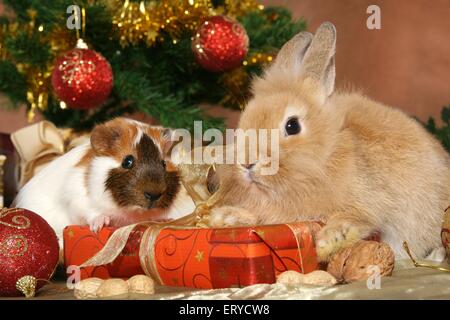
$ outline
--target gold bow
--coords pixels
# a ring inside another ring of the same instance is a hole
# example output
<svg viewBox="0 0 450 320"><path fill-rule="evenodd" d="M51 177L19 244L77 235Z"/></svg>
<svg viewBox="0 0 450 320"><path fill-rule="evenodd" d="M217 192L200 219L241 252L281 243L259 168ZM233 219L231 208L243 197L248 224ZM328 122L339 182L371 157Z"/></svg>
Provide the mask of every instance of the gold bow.
<svg viewBox="0 0 450 320"><path fill-rule="evenodd" d="M19 186L21 187L35 175L40 170L47 164L56 158L62 155L74 147L81 144L87 140L87 134L75 134L72 129L59 129L52 123L48 121L42 121L18 130L11 134L11 139L20 157L20 169Z"/></svg>

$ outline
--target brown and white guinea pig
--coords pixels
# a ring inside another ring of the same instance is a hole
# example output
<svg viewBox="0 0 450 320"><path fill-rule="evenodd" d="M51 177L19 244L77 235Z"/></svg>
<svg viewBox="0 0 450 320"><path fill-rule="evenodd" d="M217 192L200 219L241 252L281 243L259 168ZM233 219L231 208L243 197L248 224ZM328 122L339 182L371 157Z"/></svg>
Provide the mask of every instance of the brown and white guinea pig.
<svg viewBox="0 0 450 320"><path fill-rule="evenodd" d="M317 237L318 256L324 261L338 250L370 235L375 231L380 231L382 239L390 245L398 258L407 258L401 243L405 240L416 255L423 257L436 248L441 250L440 231L444 211L450 203L450 162L448 153L417 121L398 110L378 103L358 93L334 92L336 29L331 23L323 23L314 35L306 32L300 33L284 45L271 66L266 69L264 76L253 81L253 96L240 117L239 129L279 129L279 168L275 175L262 175L262 169L268 164L258 161L251 164L216 166L223 195L210 217L212 226L285 223L319 219L327 223Z"/></svg>
<svg viewBox="0 0 450 320"><path fill-rule="evenodd" d="M71 150L67 153L49 164L31 179L20 191L15 201L15 206L28 209L42 216L55 230L60 240L65 226L88 224L94 232L106 225L119 226L142 221L177 218L190 213L194 210L194 204L182 186L176 168L166 155L171 147L170 130L152 126L125 118L117 118L94 128L91 134L90 141Z"/></svg>

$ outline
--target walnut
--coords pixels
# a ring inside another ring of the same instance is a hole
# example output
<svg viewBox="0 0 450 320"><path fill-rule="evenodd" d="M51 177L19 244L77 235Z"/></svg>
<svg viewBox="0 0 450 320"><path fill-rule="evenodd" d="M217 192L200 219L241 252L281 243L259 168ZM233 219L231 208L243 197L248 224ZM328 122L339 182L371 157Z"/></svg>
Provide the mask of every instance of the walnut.
<svg viewBox="0 0 450 320"><path fill-rule="evenodd" d="M344 249L338 252L332 256L327 268L327 271L335 277L339 282L348 283L360 280L364 280L373 274L374 270L373 267L378 266L381 276L391 276L394 267L395 257L393 251L387 244L373 241L365 241L363 240L356 243L352 246Z"/></svg>
<svg viewBox="0 0 450 320"><path fill-rule="evenodd" d="M147 276L143 275L138 275L131 277L128 281L129 289L130 293L147 294L154 294L155 290L155 287L153 279Z"/></svg>
<svg viewBox="0 0 450 320"><path fill-rule="evenodd" d="M306 285L327 286L332 286L337 283L336 279L329 273L325 271L319 270L314 271L307 274L303 274L296 271L289 270L291 271L286 271L277 276L277 283L280 283L288 285L301 285L308 284Z"/></svg>
<svg viewBox="0 0 450 320"><path fill-rule="evenodd" d="M74 294L77 299L93 299L97 297L96 293L101 284L105 281L99 278L89 278L79 282L76 286L74 290Z"/></svg>
<svg viewBox="0 0 450 320"><path fill-rule="evenodd" d="M98 298L122 298L127 296L129 292L129 289L128 282L122 279L108 279L103 282L98 289L96 293Z"/></svg>

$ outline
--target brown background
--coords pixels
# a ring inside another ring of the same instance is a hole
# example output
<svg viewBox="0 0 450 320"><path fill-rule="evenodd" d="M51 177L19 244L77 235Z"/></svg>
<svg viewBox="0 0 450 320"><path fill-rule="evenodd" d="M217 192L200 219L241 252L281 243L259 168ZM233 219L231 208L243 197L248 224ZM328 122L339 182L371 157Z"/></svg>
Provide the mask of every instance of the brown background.
<svg viewBox="0 0 450 320"><path fill-rule="evenodd" d="M400 108L424 120L431 116L438 116L442 106L450 104L450 0L296 0L264 0L264 4L284 5L291 9L296 17L302 17L307 21L309 30L313 32L322 21L331 21L336 25L338 33L337 48L337 86L341 88L351 87L361 89L369 96L384 103ZM0 132L10 132L27 124L24 110L14 111L6 111L0 108ZM367 7L373 3L381 7L381 30L368 30L366 26ZM215 115L226 116L229 127L235 127L239 113L216 107L209 111ZM0 106L5 103L4 99L0 99Z"/></svg>

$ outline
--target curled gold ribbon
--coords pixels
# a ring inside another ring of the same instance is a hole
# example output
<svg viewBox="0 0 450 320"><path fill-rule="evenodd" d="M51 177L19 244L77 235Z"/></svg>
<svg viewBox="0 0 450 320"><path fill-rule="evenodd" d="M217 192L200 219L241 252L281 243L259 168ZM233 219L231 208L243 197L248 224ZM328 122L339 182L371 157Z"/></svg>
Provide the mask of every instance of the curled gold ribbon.
<svg viewBox="0 0 450 320"><path fill-rule="evenodd" d="M414 258L406 241L404 241L403 244L403 246L405 250L415 267L422 267L429 268L433 269L450 273L450 269L449 269L435 265L433 265L425 263L417 262Z"/></svg>

